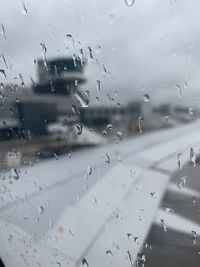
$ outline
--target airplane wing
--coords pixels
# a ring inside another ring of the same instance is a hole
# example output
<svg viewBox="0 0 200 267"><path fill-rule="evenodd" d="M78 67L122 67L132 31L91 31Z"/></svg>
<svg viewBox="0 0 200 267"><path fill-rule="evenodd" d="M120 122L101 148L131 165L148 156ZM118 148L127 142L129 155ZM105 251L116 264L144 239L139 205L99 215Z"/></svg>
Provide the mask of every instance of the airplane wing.
<svg viewBox="0 0 200 267"><path fill-rule="evenodd" d="M153 226L154 232L153 238L162 243L163 237L159 240L156 227L162 227L165 233L166 225L171 232L176 231L178 237L182 235L189 236L200 231L198 225L177 215L167 214L159 209L163 196L175 197L180 200L182 196L187 197L195 196L199 198L199 193L194 190L178 190L169 182L174 171L181 168L186 162L191 161L195 166L195 158L200 148L199 121L190 124L139 136L132 139L125 140L118 144L107 144L97 148L92 148L39 163L33 166L23 167L15 173L12 172L1 174L0 189L0 257L6 267L25 266L91 266L107 266L111 264L115 266L134 266L135 262L146 260L139 254ZM182 242L180 237L178 243Z"/></svg>

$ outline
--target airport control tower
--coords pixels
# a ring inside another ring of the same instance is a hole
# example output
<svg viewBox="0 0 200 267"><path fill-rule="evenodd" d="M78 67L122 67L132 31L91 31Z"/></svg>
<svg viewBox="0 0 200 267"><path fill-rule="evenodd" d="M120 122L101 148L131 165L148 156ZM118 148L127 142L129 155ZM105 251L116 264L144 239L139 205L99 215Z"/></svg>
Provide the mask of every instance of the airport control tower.
<svg viewBox="0 0 200 267"><path fill-rule="evenodd" d="M35 93L45 94L60 95L69 95L73 92L75 92L79 84L84 82L85 80L83 73L85 62L78 57L73 57L69 58L58 58L45 61L41 59L37 61L38 67L38 82L33 88Z"/></svg>

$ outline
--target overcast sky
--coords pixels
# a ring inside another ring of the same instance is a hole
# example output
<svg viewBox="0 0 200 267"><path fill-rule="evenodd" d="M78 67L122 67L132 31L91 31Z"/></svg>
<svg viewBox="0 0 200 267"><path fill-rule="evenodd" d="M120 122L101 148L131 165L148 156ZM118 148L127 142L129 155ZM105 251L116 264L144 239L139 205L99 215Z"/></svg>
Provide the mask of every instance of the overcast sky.
<svg viewBox="0 0 200 267"><path fill-rule="evenodd" d="M30 77L37 81L36 65L33 60L41 57L42 49L40 43L44 42L47 48L47 58L71 55L74 51L72 43L65 35L70 34L74 37L75 51L77 55L81 48L84 52L84 56L89 59L85 71L87 83L82 87L90 92L93 97L98 96L102 102L108 93L121 103L142 98L143 94L148 93L151 98L151 102L157 104L169 101L173 103L187 103L191 106L200 104L200 91L199 87L200 77L200 35L199 18L200 2L196 0L136 0L132 6L127 6L124 0L27 0L23 2L18 0L0 0L0 21L5 29L5 36L0 35L0 53L4 54L6 61L13 64L13 68L6 69L4 62L0 60L0 68L6 70L7 80L0 78L3 83L17 82L16 78L21 73L27 86L31 84ZM96 80L101 80L101 93L96 92ZM94 59L90 62L88 46L92 47ZM181 87L182 97L181 99L177 88ZM104 73L103 64L108 72Z"/></svg>

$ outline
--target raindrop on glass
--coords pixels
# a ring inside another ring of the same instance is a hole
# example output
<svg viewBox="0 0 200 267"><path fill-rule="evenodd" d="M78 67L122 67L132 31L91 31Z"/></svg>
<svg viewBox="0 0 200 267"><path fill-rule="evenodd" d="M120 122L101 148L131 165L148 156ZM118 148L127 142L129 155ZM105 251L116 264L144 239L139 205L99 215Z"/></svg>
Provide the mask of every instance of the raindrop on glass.
<svg viewBox="0 0 200 267"><path fill-rule="evenodd" d="M97 92L100 93L101 88L101 84L100 80L97 80Z"/></svg>
<svg viewBox="0 0 200 267"><path fill-rule="evenodd" d="M98 55L101 51L101 45L96 45L95 47L95 51Z"/></svg>
<svg viewBox="0 0 200 267"><path fill-rule="evenodd" d="M81 123L79 123L76 125L77 129L77 134L80 135L82 134L82 128L83 128Z"/></svg>
<svg viewBox="0 0 200 267"><path fill-rule="evenodd" d="M141 135L143 132L142 126L143 120L142 116L139 116L138 120L138 124L139 132Z"/></svg>
<svg viewBox="0 0 200 267"><path fill-rule="evenodd" d="M189 108L188 111L189 115L192 116L194 115L194 109L193 108Z"/></svg>
<svg viewBox="0 0 200 267"><path fill-rule="evenodd" d="M118 131L116 134L118 139L121 141L123 140L123 136L122 132Z"/></svg>
<svg viewBox="0 0 200 267"><path fill-rule="evenodd" d="M88 95L84 94L86 93L80 92L79 91L74 94L74 95L76 98L80 103L82 107L88 107L89 103L89 99Z"/></svg>
<svg viewBox="0 0 200 267"><path fill-rule="evenodd" d="M107 255L112 256L113 256L113 252L112 254L111 250L107 250L106 253Z"/></svg>
<svg viewBox="0 0 200 267"><path fill-rule="evenodd" d="M92 169L89 165L87 168L87 174L88 176L92 174Z"/></svg>
<svg viewBox="0 0 200 267"><path fill-rule="evenodd" d="M93 52L90 46L88 47L89 53L89 59L92 60L93 60L93 53L91 52Z"/></svg>
<svg viewBox="0 0 200 267"><path fill-rule="evenodd" d="M176 86L175 86L178 92L178 98L181 99L182 97L182 90L181 86L180 86L176 84Z"/></svg>
<svg viewBox="0 0 200 267"><path fill-rule="evenodd" d="M8 67L4 54L2 54L2 59L4 64L7 69L8 69Z"/></svg>
<svg viewBox="0 0 200 267"><path fill-rule="evenodd" d="M191 146L190 153L190 160L193 164L194 167L196 167L196 159L197 161L196 153L195 153L193 148Z"/></svg>
<svg viewBox="0 0 200 267"><path fill-rule="evenodd" d="M105 75L107 72L107 70L104 64L103 64L102 68L103 66L103 71Z"/></svg>
<svg viewBox="0 0 200 267"><path fill-rule="evenodd" d="M151 101L149 100L151 100L149 95L148 94L144 94L143 97L143 101L147 103Z"/></svg>
<svg viewBox="0 0 200 267"><path fill-rule="evenodd" d="M10 177L16 179L14 180L18 180L20 178L19 173L19 171L15 168L11 168L10 173Z"/></svg>
<svg viewBox="0 0 200 267"><path fill-rule="evenodd" d="M167 228L163 219L160 220L161 226L162 226L164 231L166 232L167 230Z"/></svg>
<svg viewBox="0 0 200 267"><path fill-rule="evenodd" d="M56 159L57 161L59 159L57 154L55 153L53 153L53 155Z"/></svg>
<svg viewBox="0 0 200 267"><path fill-rule="evenodd" d="M30 77L30 79L34 87L36 86L36 82L34 81L32 77Z"/></svg>
<svg viewBox="0 0 200 267"><path fill-rule="evenodd" d="M86 259L84 257L82 260L82 266L85 267L89 267L89 265Z"/></svg>
<svg viewBox="0 0 200 267"><path fill-rule="evenodd" d="M22 87L25 87L25 85L22 74L20 72L19 74L19 79L20 77Z"/></svg>
<svg viewBox="0 0 200 267"><path fill-rule="evenodd" d="M66 36L67 38L70 42L73 48L74 49L75 49L75 45L73 37L71 34L67 34Z"/></svg>
<svg viewBox="0 0 200 267"><path fill-rule="evenodd" d="M84 63L83 49L80 49L79 51L79 53L80 51L79 56L81 62L82 67Z"/></svg>
<svg viewBox="0 0 200 267"><path fill-rule="evenodd" d="M1 69L0 68L0 73L1 77L4 77L2 78L6 79L6 75L5 70Z"/></svg>
<svg viewBox="0 0 200 267"><path fill-rule="evenodd" d="M28 11L26 7L24 1L22 4L22 7L21 11L23 15L27 15Z"/></svg>
<svg viewBox="0 0 200 267"><path fill-rule="evenodd" d="M44 207L43 206L39 206L38 208L38 212L41 214L45 213L44 212Z"/></svg>
<svg viewBox="0 0 200 267"><path fill-rule="evenodd" d="M0 86L1 91L3 88L4 90L4 85L1 81Z"/></svg>
<svg viewBox="0 0 200 267"><path fill-rule="evenodd" d="M180 177L178 182L177 185L179 189L181 189L185 187L186 183L186 176L182 176L184 177Z"/></svg>
<svg viewBox="0 0 200 267"><path fill-rule="evenodd" d="M6 41L6 37L4 25L1 23L0 22L1 28L1 34L4 40L5 41Z"/></svg>
<svg viewBox="0 0 200 267"><path fill-rule="evenodd" d="M196 245L197 233L195 231L191 231L192 233L192 238L194 246Z"/></svg>
<svg viewBox="0 0 200 267"><path fill-rule="evenodd" d="M109 157L108 153L106 153L106 158L105 162L108 164L110 164L111 159L110 161L110 155Z"/></svg>
<svg viewBox="0 0 200 267"><path fill-rule="evenodd" d="M179 170L182 170L181 159L181 157L182 153L178 153L177 156L177 161Z"/></svg>
<svg viewBox="0 0 200 267"><path fill-rule="evenodd" d="M42 56L44 65L47 71L48 71L46 60L46 55L47 49L45 43L43 42L44 43L40 43L40 44L42 48Z"/></svg>
<svg viewBox="0 0 200 267"><path fill-rule="evenodd" d="M130 7L131 5L132 7L135 2L135 0L124 0L125 4Z"/></svg>
<svg viewBox="0 0 200 267"><path fill-rule="evenodd" d="M107 133L112 130L112 126L113 128L112 124L108 124L106 127L106 133Z"/></svg>

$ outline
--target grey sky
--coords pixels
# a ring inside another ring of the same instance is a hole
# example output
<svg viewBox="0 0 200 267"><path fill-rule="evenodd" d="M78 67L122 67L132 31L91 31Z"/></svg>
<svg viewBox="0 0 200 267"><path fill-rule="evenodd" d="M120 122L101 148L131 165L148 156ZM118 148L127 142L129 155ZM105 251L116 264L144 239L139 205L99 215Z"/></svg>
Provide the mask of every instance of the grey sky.
<svg viewBox="0 0 200 267"><path fill-rule="evenodd" d="M199 86L200 56L199 45L200 41L199 16L200 1L196 0L168 0L164 1L156 0L136 0L132 7L128 7L123 0L31 0L23 1L28 12L25 16L22 11L23 7L23 2L16 0L0 0L1 7L0 12L0 22L5 26L6 42L0 35L0 53L5 55L6 59L13 63L13 70L7 70L1 59L0 68L6 70L7 80L0 79L4 82L14 82L13 78L21 72L28 87L30 83L30 76L37 80L34 59L41 57L41 42L45 42L47 49L47 57L68 56L74 52L70 41L66 38L66 34L71 34L74 38L77 55L80 48L83 48L86 59L88 56L88 46L92 47L95 60L88 62L85 72L88 81L83 87L91 92L92 96L99 96L102 100L109 93L116 99L115 89L119 92L117 102L123 103L130 100L141 99L144 93L149 93L153 103L158 103L167 101L185 103L189 101L191 105L199 104L200 98ZM101 80L101 94L96 93L96 79ZM182 87L183 99L179 99L176 84ZM103 72L103 64L108 72L105 76ZM101 45L101 52L96 48Z"/></svg>

